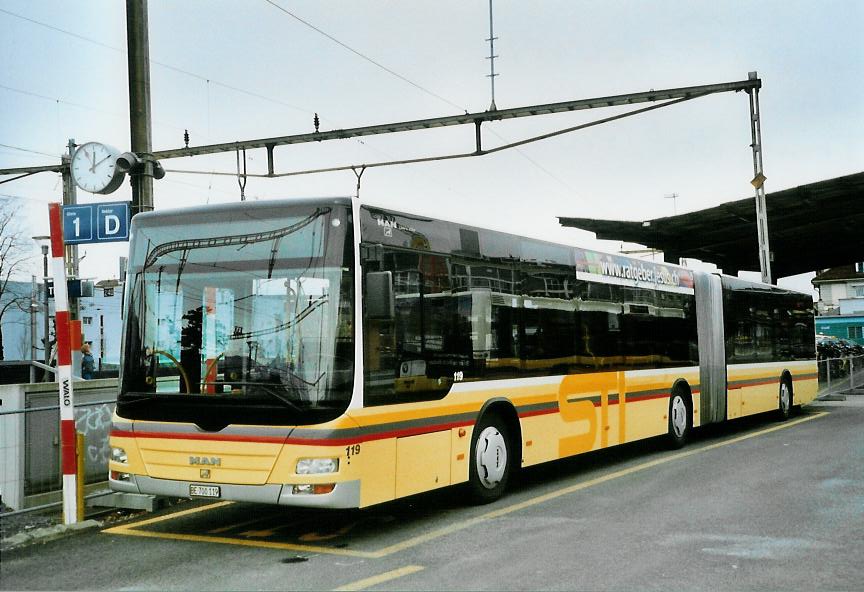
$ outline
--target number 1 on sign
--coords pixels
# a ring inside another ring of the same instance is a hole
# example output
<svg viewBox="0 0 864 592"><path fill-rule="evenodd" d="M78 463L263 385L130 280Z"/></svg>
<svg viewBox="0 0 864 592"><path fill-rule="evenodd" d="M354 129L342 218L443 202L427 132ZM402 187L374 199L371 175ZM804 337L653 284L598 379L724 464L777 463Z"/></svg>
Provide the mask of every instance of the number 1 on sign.
<svg viewBox="0 0 864 592"><path fill-rule="evenodd" d="M72 220L75 230L75 238L81 237L80 236L80 218L75 216Z"/></svg>

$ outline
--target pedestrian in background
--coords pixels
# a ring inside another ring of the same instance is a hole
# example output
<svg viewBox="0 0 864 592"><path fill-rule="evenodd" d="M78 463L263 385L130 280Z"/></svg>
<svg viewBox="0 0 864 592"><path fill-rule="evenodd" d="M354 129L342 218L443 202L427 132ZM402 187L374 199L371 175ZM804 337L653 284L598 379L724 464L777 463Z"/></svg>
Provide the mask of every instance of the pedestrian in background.
<svg viewBox="0 0 864 592"><path fill-rule="evenodd" d="M86 380L93 379L95 367L95 362L91 352L91 348L89 343L84 343L81 348L82 357L81 364L81 377Z"/></svg>

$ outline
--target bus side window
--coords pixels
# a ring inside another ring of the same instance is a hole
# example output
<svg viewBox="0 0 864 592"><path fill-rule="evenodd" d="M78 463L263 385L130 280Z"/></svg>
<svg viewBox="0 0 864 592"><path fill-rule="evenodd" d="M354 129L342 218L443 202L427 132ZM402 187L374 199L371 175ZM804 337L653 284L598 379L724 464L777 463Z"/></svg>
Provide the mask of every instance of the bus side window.
<svg viewBox="0 0 864 592"><path fill-rule="evenodd" d="M471 301L460 300L460 295L451 289L451 278L448 258L424 252L384 248L380 270L393 272L396 315L392 321L376 321L368 318L364 327L367 370L365 380L367 405L379 405L441 398L449 391L455 377L466 379L471 376Z"/></svg>
<svg viewBox="0 0 864 592"><path fill-rule="evenodd" d="M577 355L579 336L577 321L575 290L576 279L570 269L548 266L525 266L521 270L522 313L524 342L522 350L523 373L529 375L547 375L568 374L577 371L578 362Z"/></svg>

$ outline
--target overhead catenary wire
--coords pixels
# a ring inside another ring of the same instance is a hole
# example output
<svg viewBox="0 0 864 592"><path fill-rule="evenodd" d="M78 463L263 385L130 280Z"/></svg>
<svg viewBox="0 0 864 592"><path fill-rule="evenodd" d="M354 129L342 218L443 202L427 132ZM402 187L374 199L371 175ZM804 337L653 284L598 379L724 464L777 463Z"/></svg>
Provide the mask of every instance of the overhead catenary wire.
<svg viewBox="0 0 864 592"><path fill-rule="evenodd" d="M0 147L12 149L17 151L29 153L54 158L58 158L61 156L58 154L51 154L43 152L17 146L0 143Z"/></svg>
<svg viewBox="0 0 864 592"><path fill-rule="evenodd" d="M451 106L463 111L468 112L465 108L430 90L411 80L350 46L286 9L273 0L263 0L292 18L322 35L366 61L385 71L421 91Z"/></svg>
<svg viewBox="0 0 864 592"><path fill-rule="evenodd" d="M54 103L57 105L64 105L78 109L104 114L120 119L128 118L128 114L124 113L105 110L62 99L56 97L52 97L24 89L16 88L0 84L0 89L37 98ZM185 128L179 126L158 121L154 121L153 124L162 127L178 130Z"/></svg>
<svg viewBox="0 0 864 592"><path fill-rule="evenodd" d="M406 77L390 69L356 50L315 26L280 6L272 0L264 0L303 24L319 33L367 61L424 92L450 105L467 113L468 109L412 81ZM569 191L575 191L572 187L564 181L530 157L523 151L517 148L516 152L539 170L560 184ZM489 132L503 141L508 141L505 137L493 130ZM496 110L493 91L493 97L490 109ZM494 73L494 65L492 76L499 76ZM494 88L494 77L493 79L493 90Z"/></svg>
<svg viewBox="0 0 864 592"><path fill-rule="evenodd" d="M150 63L191 77L217 85L236 92L274 103L305 113L311 113L311 111L286 102L222 82L213 79L166 63L151 59ZM22 15L11 11L0 8L0 12L8 15L77 39L92 44L126 55L126 49L110 45L89 37L72 32Z"/></svg>
<svg viewBox="0 0 864 592"><path fill-rule="evenodd" d="M705 96L711 93L695 93L687 96L648 106L612 116L542 134L486 150L452 154L372 163L356 164L271 174L248 174L247 177L270 178L276 178L351 170L356 174L357 169L365 170L371 168L467 158L483 156L495 153L580 130L629 117ZM235 172L206 171L182 169L165 169L166 173L192 174L224 176L237 176Z"/></svg>
<svg viewBox="0 0 864 592"><path fill-rule="evenodd" d="M28 177L32 175L37 174L37 172L27 172L11 178L0 181L0 184L2 184L22 179Z"/></svg>
<svg viewBox="0 0 864 592"><path fill-rule="evenodd" d="M418 89L458 109L467 113L467 108L431 91L358 51L275 3L265 0L292 18L310 28L379 68ZM209 123L209 85L212 84L229 90L312 115L313 111L270 97L241 88L156 60L150 59L151 64L186 75L205 82L208 89L208 137L210 136ZM126 50L68 30L1 8L0 13L8 15L97 46L125 55ZM569 190L574 191L569 185L517 148L518 153L545 174ZM81 108L90 109L86 106L41 95L27 91L5 87L9 90L35 96L48 100ZM388 157L386 152L368 144L362 140L356 139L358 143ZM494 130L489 131L499 139L506 140ZM176 126L169 126L178 129L184 129Z"/></svg>
<svg viewBox="0 0 864 592"><path fill-rule="evenodd" d="M49 197L44 198L39 198L27 196L12 194L0 193L0 199L6 199L25 200L40 203L46 204L50 203L54 199Z"/></svg>
<svg viewBox="0 0 864 592"><path fill-rule="evenodd" d="M292 18L322 35L344 48L379 68L431 96L468 114L468 109L430 90L387 67L336 38L281 6L273 0L263 0L280 10ZM564 181L530 157L523 151L517 148L516 152L539 170L557 182L569 191L576 192L573 188ZM503 142L508 140L494 130L489 131ZM491 109L496 109L494 99L494 90Z"/></svg>
<svg viewBox="0 0 864 592"><path fill-rule="evenodd" d="M254 98L272 103L307 114L313 114L313 111L281 100L216 80L212 78L156 60L150 59L151 64L192 77L205 83L207 96L207 138L211 137L210 116L210 88L211 84ZM5 9L0 8L0 12L8 15L74 38L121 54L126 56L126 49L113 46L94 39ZM119 117L127 115L102 110L76 103L26 90L0 85L2 89L31 96L56 103ZM376 152L389 156L386 152L368 144L359 138L356 142ZM165 124L168 127L187 130L189 128ZM45 155L55 157L58 155ZM159 125L158 121L153 123Z"/></svg>

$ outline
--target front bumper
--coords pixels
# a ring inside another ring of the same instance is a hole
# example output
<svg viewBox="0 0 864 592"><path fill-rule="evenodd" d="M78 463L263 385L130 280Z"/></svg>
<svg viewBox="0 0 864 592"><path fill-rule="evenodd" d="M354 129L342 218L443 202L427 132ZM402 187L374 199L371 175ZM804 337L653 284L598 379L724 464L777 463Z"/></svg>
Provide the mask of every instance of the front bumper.
<svg viewBox="0 0 864 592"><path fill-rule="evenodd" d="M130 475L129 480L120 481L108 478L110 487L113 491L158 495L172 497L189 498L190 485L219 486L221 494L220 498L194 498L199 499L227 500L245 502L282 505L300 507L341 509L350 508L358 508L360 504L360 480L338 482L330 493L322 494L293 494L293 484L242 485L206 482L195 482L161 479L138 475Z"/></svg>

